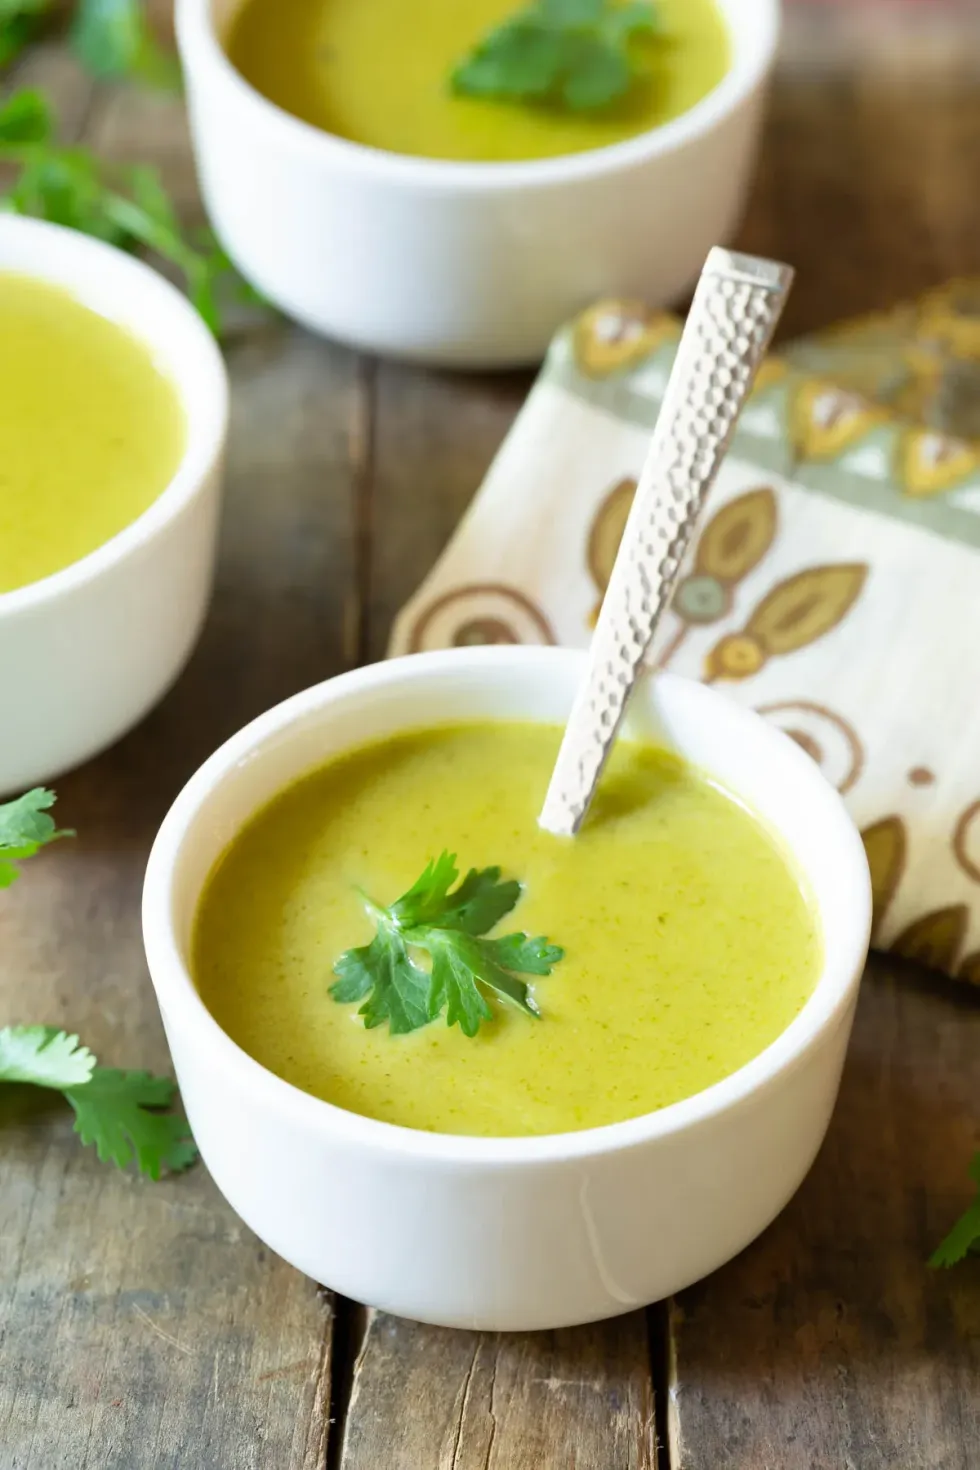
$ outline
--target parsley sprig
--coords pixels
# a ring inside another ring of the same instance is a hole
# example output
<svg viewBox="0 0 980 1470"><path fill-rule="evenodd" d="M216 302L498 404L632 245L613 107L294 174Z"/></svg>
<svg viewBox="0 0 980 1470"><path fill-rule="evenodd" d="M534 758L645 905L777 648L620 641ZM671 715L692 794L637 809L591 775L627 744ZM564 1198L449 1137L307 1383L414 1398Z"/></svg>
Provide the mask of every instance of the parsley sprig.
<svg viewBox="0 0 980 1470"><path fill-rule="evenodd" d="M34 856L41 847L59 838L74 835L69 829L57 829L54 819L47 813L55 800L54 793L42 788L34 788L15 800L0 806L0 888L9 887L19 875L18 861Z"/></svg>
<svg viewBox="0 0 980 1470"><path fill-rule="evenodd" d="M102 79L129 77L149 85L173 89L179 85L179 70L175 55L158 46L148 21L142 0L77 0L70 28L70 42L76 55L92 74ZM39 34L42 23L53 7L53 0L0 0L0 67L7 66Z"/></svg>
<svg viewBox="0 0 980 1470"><path fill-rule="evenodd" d="M60 1092L76 1112L75 1129L84 1144L94 1144L100 1160L124 1168L134 1159L140 1171L157 1180L162 1170L179 1171L188 1167L198 1155L186 1120L180 1112L169 1111L177 1089L171 1080L142 1071L122 1071L97 1065L95 1056L72 1035L49 1025L6 1027L0 1031L0 1083L27 1084Z"/></svg>
<svg viewBox="0 0 980 1470"><path fill-rule="evenodd" d="M157 171L148 165L113 166L84 147L60 145L54 138L54 120L44 94L34 89L20 89L0 109L0 158L18 169L13 183L0 199L0 209L70 227L129 251L146 248L171 265L183 279L189 298L217 337L223 330L222 294L252 303L259 299L253 289L238 277L227 256L208 229L191 232L184 230Z"/></svg>
<svg viewBox="0 0 980 1470"><path fill-rule="evenodd" d="M123 1168L134 1159L140 1171L158 1180L162 1170L179 1171L189 1166L198 1155L185 1117L172 1108L176 1091L173 1081L141 1071L124 1071L98 1066L94 1054L73 1035L48 1025L19 1025L0 1029L0 1083L25 1084L60 1092L76 1113L75 1129L84 1144L94 1144L99 1158ZM0 888L10 886L20 874L16 863L35 854L42 846L73 833L58 829L48 811L55 801L54 793L37 787L16 800L0 805Z"/></svg>
<svg viewBox="0 0 980 1470"><path fill-rule="evenodd" d="M41 18L50 7L50 0L0 0L0 67L6 66L35 38Z"/></svg>
<svg viewBox="0 0 980 1470"><path fill-rule="evenodd" d="M516 102L563 107L576 112L605 108L625 95L638 74L634 38L660 33L658 14L652 0L534 0L524 9L488 33L455 68L450 79L454 91L460 94Z"/></svg>
<svg viewBox="0 0 980 1470"><path fill-rule="evenodd" d="M435 1020L444 1010L448 1026L457 1025L470 1038L493 1016L486 991L513 1004L532 1017L540 1014L523 976L548 976L565 952L545 939L518 932L497 938L484 937L518 903L522 886L514 880L501 881L501 868L470 869L458 887L452 888L458 876L455 855L443 850L408 891L386 909L364 896L377 931L370 944L344 952L333 967L338 979L329 989L335 1000L345 1003L364 1001L359 1011L368 1029L387 1023L392 1034L409 1033ZM428 966L419 963L415 955L427 956Z"/></svg>
<svg viewBox="0 0 980 1470"><path fill-rule="evenodd" d="M954 1266L973 1254L980 1254L980 1153L976 1153L969 1167L969 1175L977 1190L976 1197L932 1255L929 1264L936 1268Z"/></svg>

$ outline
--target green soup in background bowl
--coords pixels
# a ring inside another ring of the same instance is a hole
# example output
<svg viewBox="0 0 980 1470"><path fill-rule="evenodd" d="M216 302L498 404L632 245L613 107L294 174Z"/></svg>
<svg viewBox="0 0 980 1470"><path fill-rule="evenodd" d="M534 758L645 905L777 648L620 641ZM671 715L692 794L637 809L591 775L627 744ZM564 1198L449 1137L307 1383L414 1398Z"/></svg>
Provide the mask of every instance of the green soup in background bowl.
<svg viewBox="0 0 980 1470"><path fill-rule="evenodd" d="M517 0L415 0L409 13L403 0L245 0L227 29L226 46L230 60L255 89L286 112L326 132L375 149L433 159L491 163L528 161L608 146L650 130L685 113L721 82L730 64L731 45L726 24L714 0L656 0L662 34L638 45L640 71L623 99L589 112L456 95L449 84L454 67L484 33L514 15Z"/></svg>
<svg viewBox="0 0 980 1470"><path fill-rule="evenodd" d="M9 214L0 216L0 438L0 661L4 729L0 741L0 794L14 794L52 779L111 743L139 720L172 683L195 643L211 591L228 401L225 367L210 332L180 292L149 267L112 247L71 230Z"/></svg>
<svg viewBox="0 0 980 1470"><path fill-rule="evenodd" d="M457 44L503 13L503 0L451 7L446 0L308 0L275 7L276 39L263 43L273 0L177 0L177 30L202 193L213 224L241 271L286 313L319 332L383 354L457 366L502 365L540 361L557 326L601 296L639 298L655 309L676 300L696 279L710 248L733 235L746 195L779 28L779 0L668 0L663 13L678 35L655 63L670 73L631 93L603 119L547 116L504 103L455 98L435 87L435 75ZM301 71L289 59L298 47L316 45L321 22L331 49L347 57L343 69L328 56L310 56ZM378 94L385 57L406 62L397 72L397 108ZM438 47L428 51L427 17L437 28ZM377 53L368 45L377 20Z"/></svg>

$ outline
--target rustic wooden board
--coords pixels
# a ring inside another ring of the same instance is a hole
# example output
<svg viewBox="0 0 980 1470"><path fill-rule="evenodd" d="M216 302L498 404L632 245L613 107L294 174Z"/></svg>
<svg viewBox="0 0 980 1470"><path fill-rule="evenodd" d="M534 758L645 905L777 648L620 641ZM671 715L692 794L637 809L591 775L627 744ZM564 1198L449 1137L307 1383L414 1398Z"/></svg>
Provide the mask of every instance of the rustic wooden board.
<svg viewBox="0 0 980 1470"><path fill-rule="evenodd" d="M369 625L365 654L372 658L384 657L392 619L448 542L506 434L532 380L525 374L486 376L427 372L381 363L373 371L375 389L370 483L365 525L369 548L366 602Z"/></svg>
<svg viewBox="0 0 980 1470"><path fill-rule="evenodd" d="M649 1373L646 1318L638 1313L593 1327L550 1333L502 1335L431 1329L383 1315L372 1316L355 1368L340 1464L344 1470L520 1470L656 1470L653 1392Z"/></svg>
<svg viewBox="0 0 980 1470"><path fill-rule="evenodd" d="M980 1006L894 962L874 961L867 976L838 1110L819 1161L794 1201L760 1241L718 1274L681 1297L672 1307L672 1380L670 1388L670 1465L676 1470L974 1470L980 1439L980 1274L971 1264L950 1272L931 1272L925 1260L968 1200L967 1162L978 1141L976 1098L980 1089Z"/></svg>

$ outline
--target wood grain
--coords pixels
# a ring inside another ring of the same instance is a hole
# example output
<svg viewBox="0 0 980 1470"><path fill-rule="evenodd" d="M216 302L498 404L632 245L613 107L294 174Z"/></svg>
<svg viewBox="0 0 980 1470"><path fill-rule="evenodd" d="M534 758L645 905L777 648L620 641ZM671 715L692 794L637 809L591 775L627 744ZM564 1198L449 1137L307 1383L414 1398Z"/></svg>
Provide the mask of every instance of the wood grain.
<svg viewBox="0 0 980 1470"><path fill-rule="evenodd" d="M552 1333L501 1335L432 1329L382 1315L372 1316L355 1368L340 1470L489 1470L655 1470L656 1461L652 1386L649 1375L645 1317L639 1313L592 1327Z"/></svg>
<svg viewBox="0 0 980 1470"><path fill-rule="evenodd" d="M364 524L367 551L364 596L368 622L364 653L371 658L384 657L392 619L441 552L475 494L531 383L527 374L487 376L428 372L382 363L376 368L370 479Z"/></svg>
<svg viewBox="0 0 980 1470"><path fill-rule="evenodd" d="M775 79L757 180L741 236L741 247L791 261L798 272L779 335L788 339L856 314L887 308L948 278L980 269L980 195L973 184L980 133L980 6L927 3L805 0L787 14L781 62Z"/></svg>
<svg viewBox="0 0 980 1470"><path fill-rule="evenodd" d="M965 1167L978 1140L976 1099L980 1085L980 1003L959 1000L945 984L877 959L868 970L839 1105L824 1149L798 1196L764 1237L729 1266L679 1299L672 1308L671 1467L683 1470L973 1470L980 1436L980 1277L970 1265L948 1272L931 1272L926 1259L971 1196Z"/></svg>

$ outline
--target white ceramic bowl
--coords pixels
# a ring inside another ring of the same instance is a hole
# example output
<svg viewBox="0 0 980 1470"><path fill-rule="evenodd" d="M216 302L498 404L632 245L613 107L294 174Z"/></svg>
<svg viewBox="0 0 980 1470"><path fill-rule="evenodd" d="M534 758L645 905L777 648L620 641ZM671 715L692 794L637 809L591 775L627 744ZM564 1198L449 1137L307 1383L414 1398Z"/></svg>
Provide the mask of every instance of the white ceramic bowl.
<svg viewBox="0 0 980 1470"><path fill-rule="evenodd" d="M540 360L557 325L600 296L640 297L654 307L666 305L693 283L711 246L730 240L745 198L779 26L779 0L718 0L732 36L733 62L724 80L698 104L674 121L613 146L550 160L508 164L471 164L410 158L350 143L297 120L260 96L229 63L218 41L241 0L177 0L177 33L186 79L192 134L203 194L214 228L243 274L289 315L317 331L372 351L448 365L502 365Z"/></svg>
<svg viewBox="0 0 980 1470"><path fill-rule="evenodd" d="M369 1305L436 1324L501 1330L552 1328L619 1314L674 1292L713 1270L751 1241L783 1207L807 1172L824 1135L836 1095L869 935L870 883L862 843L839 799L811 762L789 739L711 689L666 674L642 685L630 709L630 729L680 751L744 799L786 842L811 888L824 928L825 964L815 991L793 1024L755 1060L717 1085L657 1113L605 1127L548 1137L484 1139L424 1133L366 1119L315 1099L274 1076L240 1050L209 1016L187 972L188 945L199 894L215 860L249 816L286 785L334 755L365 741L421 724L485 718L564 721L585 665L585 655L570 650L497 648L414 655L344 675L284 702L233 737L193 776L164 821L149 860L142 921L149 964L185 1105L204 1159L231 1206L269 1246L314 1279Z"/></svg>
<svg viewBox="0 0 980 1470"><path fill-rule="evenodd" d="M118 250L76 232L0 213L0 270L18 271L64 287L83 304L129 329L147 345L160 369L170 378L186 412L187 449L170 485L136 521L87 556L45 579L0 595L0 793L11 793L54 778L110 744L139 720L175 679L196 640L211 590L222 456L229 414L225 367L211 334L183 296L159 274Z"/></svg>

